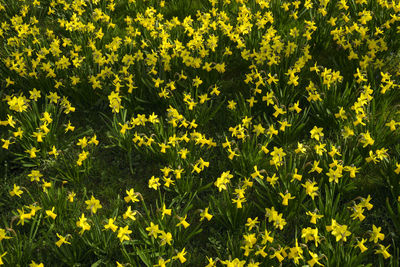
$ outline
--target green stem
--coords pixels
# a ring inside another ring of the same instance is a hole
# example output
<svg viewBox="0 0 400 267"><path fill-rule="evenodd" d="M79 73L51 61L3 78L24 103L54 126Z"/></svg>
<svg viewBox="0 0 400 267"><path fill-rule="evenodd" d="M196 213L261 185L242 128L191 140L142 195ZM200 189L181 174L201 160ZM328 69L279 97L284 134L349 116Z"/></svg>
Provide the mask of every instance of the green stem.
<svg viewBox="0 0 400 267"><path fill-rule="evenodd" d="M130 171L133 176L134 172L132 162L132 153L130 149L128 152L127 158L128 156L128 162Z"/></svg>

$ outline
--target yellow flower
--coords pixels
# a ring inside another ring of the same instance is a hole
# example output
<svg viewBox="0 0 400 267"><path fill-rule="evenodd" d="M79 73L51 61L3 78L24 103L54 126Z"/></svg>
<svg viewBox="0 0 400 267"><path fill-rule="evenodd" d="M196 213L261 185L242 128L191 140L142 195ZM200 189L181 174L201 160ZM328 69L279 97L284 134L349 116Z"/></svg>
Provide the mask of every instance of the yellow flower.
<svg viewBox="0 0 400 267"><path fill-rule="evenodd" d="M21 112L25 111L28 107L27 103L28 105L29 100L27 100L24 96L20 96L18 97L14 96L7 102L9 106L10 110L15 110L13 111Z"/></svg>
<svg viewBox="0 0 400 267"><path fill-rule="evenodd" d="M164 217L164 215L169 215L170 216L171 215L171 211L173 210L169 209L166 209L166 205L164 204L163 203L162 214L162 220Z"/></svg>
<svg viewBox="0 0 400 267"><path fill-rule="evenodd" d="M10 144L12 144L15 142L10 142L10 140L6 140L2 138L1 140L3 143L2 148L3 148L7 150L8 150Z"/></svg>
<svg viewBox="0 0 400 267"><path fill-rule="evenodd" d="M319 219L323 217L324 217L324 215L320 215L314 212L308 211L307 210L306 215L307 215L311 217L310 222L310 223L315 224L316 224L317 219Z"/></svg>
<svg viewBox="0 0 400 267"><path fill-rule="evenodd" d="M314 127L310 132L311 134L311 138L316 139L317 141L321 140L319 139L324 136L323 131L322 133L323 128L319 128L315 126Z"/></svg>
<svg viewBox="0 0 400 267"><path fill-rule="evenodd" d="M209 38L206 43L207 47L211 49L214 53L216 47L218 46L218 36L216 36L212 34L212 35L209 36Z"/></svg>
<svg viewBox="0 0 400 267"><path fill-rule="evenodd" d="M312 168L308 173L311 173L315 171L319 173L321 173L323 169L319 167L319 165L320 161L316 161L314 160Z"/></svg>
<svg viewBox="0 0 400 267"><path fill-rule="evenodd" d="M367 133L362 133L361 136L361 143L363 143L363 146L364 148L369 145L373 145L374 144L374 140L371 137L369 131L365 132Z"/></svg>
<svg viewBox="0 0 400 267"><path fill-rule="evenodd" d="M95 214L97 211L97 209L101 209L102 207L102 205L101 205L99 200L94 198L94 196L92 195L90 200L86 200L85 203L86 205L87 203L87 208L85 208L91 211L91 212Z"/></svg>
<svg viewBox="0 0 400 267"><path fill-rule="evenodd" d="M50 188L52 186L51 182L48 182L43 179L42 180L43 184L42 185L43 192L47 192L47 188Z"/></svg>
<svg viewBox="0 0 400 267"><path fill-rule="evenodd" d="M161 241L161 246L162 246L166 244L167 244L171 245L172 238L172 234L168 232L165 232L161 230L161 231L158 232L160 233L159 237Z"/></svg>
<svg viewBox="0 0 400 267"><path fill-rule="evenodd" d="M75 127L71 125L71 122L69 121L66 127L65 132L66 134L68 131L72 131L70 132L74 131Z"/></svg>
<svg viewBox="0 0 400 267"><path fill-rule="evenodd" d="M0 254L0 265L3 265L4 263L2 259L7 253L8 252L4 252L1 256Z"/></svg>
<svg viewBox="0 0 400 267"><path fill-rule="evenodd" d="M275 185L276 183L279 179L280 178L276 176L276 173L275 173L271 176L267 176L267 182L270 183L273 188L275 188Z"/></svg>
<svg viewBox="0 0 400 267"><path fill-rule="evenodd" d="M345 165L344 170L349 172L351 174L349 175L351 178L355 178L356 176L356 174L360 168L358 168L355 166L346 166Z"/></svg>
<svg viewBox="0 0 400 267"><path fill-rule="evenodd" d="M117 237L119 238L121 243L125 240L130 240L129 234L133 233L131 232L133 231L129 230L129 226L128 225L124 227L120 227L118 231Z"/></svg>
<svg viewBox="0 0 400 267"><path fill-rule="evenodd" d="M200 213L201 219L200 217L200 221L203 221L205 217L209 222L213 216L214 215L209 214L208 211L209 208L208 207Z"/></svg>
<svg viewBox="0 0 400 267"><path fill-rule="evenodd" d="M225 63L223 62L224 63L219 63L214 66L215 71L216 70L220 73L224 73L225 71Z"/></svg>
<svg viewBox="0 0 400 267"><path fill-rule="evenodd" d="M160 143L159 145L161 149L160 150L161 153L166 153L166 149L169 148L170 148L170 146L163 143Z"/></svg>
<svg viewBox="0 0 400 267"><path fill-rule="evenodd" d="M271 260L273 258L277 258L279 262L282 262L284 260L284 256L281 255L282 252L286 257L286 251L285 253L284 248L279 249L281 250L275 250L273 255L270 255ZM240 266L244 266L245 261L243 261L243 265Z"/></svg>
<svg viewBox="0 0 400 267"><path fill-rule="evenodd" d="M15 183L14 186L13 190L9 192L11 196L13 196L18 195L16 196L21 197L21 195L23 192L20 188L20 186L17 186Z"/></svg>
<svg viewBox="0 0 400 267"><path fill-rule="evenodd" d="M253 132L255 132L257 137L258 135L259 137L259 135L264 133L265 132L265 128L261 126L263 125L259 124L257 125L253 125Z"/></svg>
<svg viewBox="0 0 400 267"><path fill-rule="evenodd" d="M5 85L6 88L11 85L14 85L15 82L10 79L12 78L9 77L5 79L6 83L6 87Z"/></svg>
<svg viewBox="0 0 400 267"><path fill-rule="evenodd" d="M23 135L23 131L19 126L18 129L15 133L14 131L13 134L15 138L19 137L21 139Z"/></svg>
<svg viewBox="0 0 400 267"><path fill-rule="evenodd" d="M178 216L178 219L181 221L175 226L178 226L183 225L183 226L185 229L191 225L187 222L186 221L187 216L186 214L183 218Z"/></svg>
<svg viewBox="0 0 400 267"><path fill-rule="evenodd" d="M318 155L322 156L323 153L328 151L326 150L325 146L327 145L325 144L323 144L319 143L319 144L314 146L314 148L316 152Z"/></svg>
<svg viewBox="0 0 400 267"><path fill-rule="evenodd" d="M368 249L364 244L367 240L363 238L362 239L361 241L357 241L357 243L356 247L358 247L361 251L362 254L364 252Z"/></svg>
<svg viewBox="0 0 400 267"><path fill-rule="evenodd" d="M194 85L197 89L203 82L197 75L195 79L193 79L193 87Z"/></svg>
<svg viewBox="0 0 400 267"><path fill-rule="evenodd" d="M26 150L24 151L30 155L30 158L36 158L36 152L40 152L40 150L39 150L34 147L33 146L30 150Z"/></svg>
<svg viewBox="0 0 400 267"><path fill-rule="evenodd" d="M99 140L98 142L97 137L95 133L92 138L91 136L91 138L88 142L88 144L93 144L97 146L99 144Z"/></svg>
<svg viewBox="0 0 400 267"><path fill-rule="evenodd" d="M135 216L137 213L137 211L133 211L131 210L131 206L128 206L127 211L123 214L123 218L125 219L129 218L134 221L136 220Z"/></svg>
<svg viewBox="0 0 400 267"><path fill-rule="evenodd" d="M281 205L288 206L288 200L296 198L294 196L292 197L290 193L285 194L285 195L281 193L278 194L283 198L282 203L283 204Z"/></svg>
<svg viewBox="0 0 400 267"><path fill-rule="evenodd" d="M124 108L123 107L121 104L122 101L120 95L119 97L119 92L112 91L108 97L109 101L110 102L109 107L112 108L112 112L115 113L119 113L120 109Z"/></svg>
<svg viewBox="0 0 400 267"><path fill-rule="evenodd" d="M82 228L80 232L80 236L81 235L85 232L84 231L92 229L90 228L92 227L88 224L87 219L83 213L82 212L81 218L80 216L79 221L76 222L76 225L80 228Z"/></svg>
<svg viewBox="0 0 400 267"><path fill-rule="evenodd" d="M314 197L318 195L319 194L315 191L318 191L318 186L314 186L318 184L315 182L306 181L306 183L301 185L305 188L306 192L307 196L308 194L314 201Z"/></svg>
<svg viewBox="0 0 400 267"><path fill-rule="evenodd" d="M88 143L87 144L87 139L88 138L84 137L80 139L78 139L78 142L77 144L79 147L80 145L83 150L87 145Z"/></svg>
<svg viewBox="0 0 400 267"><path fill-rule="evenodd" d="M363 207L369 209L367 210L371 210L373 207L373 206L370 202L371 200L371 196L369 195L368 194L367 198L366 198L361 197L361 200L360 205Z"/></svg>
<svg viewBox="0 0 400 267"><path fill-rule="evenodd" d="M391 132L392 131L395 131L396 129L396 125L400 125L400 123L398 122L393 121L395 120L391 120L390 122L385 124L385 126L390 127Z"/></svg>
<svg viewBox="0 0 400 267"><path fill-rule="evenodd" d="M318 247L318 243L320 242L320 237L318 235L318 228L312 229L314 228L308 227L302 229L302 233L301 237L304 238L306 243L310 241L315 241L315 246Z"/></svg>
<svg viewBox="0 0 400 267"><path fill-rule="evenodd" d="M278 105L274 105L273 108L275 109L275 113L274 111L273 115L276 119L279 115L282 115L287 113L285 110L284 112L282 108L277 106Z"/></svg>
<svg viewBox="0 0 400 267"><path fill-rule="evenodd" d="M18 209L17 210L19 214L19 222L16 224L20 225L18 224L24 225L25 219L29 219L27 220L31 219L32 216L31 213L24 213L24 209L22 207L22 210Z"/></svg>
<svg viewBox="0 0 400 267"><path fill-rule="evenodd" d="M13 128L15 128L16 121L14 120L13 116L9 115L7 115L7 120L5 121L0 121L0 125L6 126L9 125Z"/></svg>
<svg viewBox="0 0 400 267"><path fill-rule="evenodd" d="M170 262L171 260L172 259L164 260L163 258L159 258L158 263L158 264L152 266L155 267L166 267L166 264Z"/></svg>
<svg viewBox="0 0 400 267"><path fill-rule="evenodd" d="M70 242L66 241L66 237L64 237L60 235L57 233L56 234L59 239L56 243L57 246L60 247L61 247L61 245L65 243L66 244L71 244Z"/></svg>
<svg viewBox="0 0 400 267"><path fill-rule="evenodd" d="M54 145L53 144L52 150L47 153L50 155L54 155L55 158L58 158L56 157L60 154L59 153Z"/></svg>
<svg viewBox="0 0 400 267"><path fill-rule="evenodd" d="M31 216L35 216L36 212L42 208L40 207L35 204L31 205L30 204L28 208L32 209L31 210L30 214Z"/></svg>
<svg viewBox="0 0 400 267"><path fill-rule="evenodd" d="M288 120L283 120L285 121L278 121L279 124L281 124L281 126L279 130L283 132L284 132L286 127L289 127L293 125L291 124L290 124L286 121Z"/></svg>
<svg viewBox="0 0 400 267"><path fill-rule="evenodd" d="M75 192L69 192L68 197L68 201L72 203L74 200L74 196L75 198L76 194Z"/></svg>
<svg viewBox="0 0 400 267"><path fill-rule="evenodd" d="M228 103L228 109L232 110L236 109L236 107L237 103L233 100L229 100Z"/></svg>
<svg viewBox="0 0 400 267"><path fill-rule="evenodd" d="M254 173L251 174L251 176L253 179L257 177L257 178L264 179L264 176L260 174L259 170L258 169L257 165L256 165L252 168L254 169Z"/></svg>
<svg viewBox="0 0 400 267"><path fill-rule="evenodd" d="M154 83L155 88L159 88L160 85L164 83L164 80L162 80L158 77L157 79L152 78L152 79Z"/></svg>
<svg viewBox="0 0 400 267"><path fill-rule="evenodd" d="M267 131L267 135L268 134L271 139L273 135L278 135L278 130L275 129L273 124L271 124Z"/></svg>
<svg viewBox="0 0 400 267"><path fill-rule="evenodd" d="M174 185L175 183L171 178L167 177L163 177L163 179L165 182L165 187L169 188L171 184Z"/></svg>
<svg viewBox="0 0 400 267"><path fill-rule="evenodd" d="M272 243L274 239L271 235L270 237L271 231L269 231L266 229L265 229L263 234L262 235L262 240L261 244L264 245L268 243L266 242Z"/></svg>
<svg viewBox="0 0 400 267"><path fill-rule="evenodd" d="M336 242L342 240L345 242L347 241L347 237L351 235L351 232L347 230L348 226L346 225L341 225L336 222L336 220L332 219L332 223L331 226L326 226L326 230L336 237Z"/></svg>
<svg viewBox="0 0 400 267"><path fill-rule="evenodd" d="M58 92L50 92L48 96L47 94L47 98L51 101L49 102L52 103L57 104L57 103L60 98L57 93Z"/></svg>
<svg viewBox="0 0 400 267"><path fill-rule="evenodd" d="M57 216L58 215L54 213L55 206L54 208L53 206L51 210L46 210L45 212L47 216L45 217L51 217L54 221L55 219Z"/></svg>
<svg viewBox="0 0 400 267"><path fill-rule="evenodd" d="M114 224L115 218L109 218L108 220L108 224L104 225L105 230L106 229L109 229L113 231L114 233L118 228L118 226Z"/></svg>
<svg viewBox="0 0 400 267"><path fill-rule="evenodd" d="M246 222L245 226L249 227L249 231L251 231L252 228L257 227L255 226L259 223L258 218L257 216L254 220L251 218L247 218L247 224Z"/></svg>
<svg viewBox="0 0 400 267"><path fill-rule="evenodd" d="M377 227L374 225L373 224L373 229L371 233L371 236L369 240L370 242L373 241L375 243L377 243L379 239L380 240L382 241L384 239L385 235L382 233L380 233L381 229L381 227Z"/></svg>
<svg viewBox="0 0 400 267"><path fill-rule="evenodd" d="M302 179L302 175L301 175L297 173L298 171L297 167L296 169L295 167L295 172L292 177L292 180L289 182L293 182L295 180L301 181Z"/></svg>
<svg viewBox="0 0 400 267"><path fill-rule="evenodd" d="M4 229L0 228L0 241L2 241L4 239L9 239L13 237L6 236L6 231Z"/></svg>
<svg viewBox="0 0 400 267"><path fill-rule="evenodd" d="M320 265L321 266L325 266L319 262L318 261L319 259L318 254L314 253L309 250L309 253L312 259L308 261L307 260L308 265L310 265L312 267L316 264Z"/></svg>
<svg viewBox="0 0 400 267"><path fill-rule="evenodd" d="M295 112L299 113L303 110L299 107L299 101L298 101L291 107L289 107L289 111L297 111Z"/></svg>
<svg viewBox="0 0 400 267"><path fill-rule="evenodd" d="M304 145L298 142L298 146L295 150L296 155L297 154L300 153L304 154L306 151L306 147L305 149Z"/></svg>
<svg viewBox="0 0 400 267"><path fill-rule="evenodd" d="M172 259L180 259L178 260L182 263L186 262L186 258L184 256L188 253L184 250L186 249L184 247L181 252L180 252L175 256L172 257Z"/></svg>
<svg viewBox="0 0 400 267"><path fill-rule="evenodd" d="M384 245L379 244L379 246L380 248L375 250L375 254L382 254L384 257L386 259L390 257L392 256L388 253L387 249L391 246L390 245L386 247L382 246Z"/></svg>
<svg viewBox="0 0 400 267"><path fill-rule="evenodd" d="M150 226L146 228L146 231L150 232L148 234L149 236L153 236L154 238L158 238L157 237L160 232L159 227L158 225L153 223L154 222L150 222Z"/></svg>
<svg viewBox="0 0 400 267"><path fill-rule="evenodd" d="M71 82L72 85L76 85L80 82L80 78L76 76L72 76L71 78L70 76Z"/></svg>
<svg viewBox="0 0 400 267"><path fill-rule="evenodd" d="M231 172L230 171L224 172L223 172L219 178L217 178L216 182L213 184L218 187L220 193L223 190L227 190L227 184L230 183L230 179L234 178L233 177L233 175L229 173Z"/></svg>
<svg viewBox="0 0 400 267"><path fill-rule="evenodd" d="M44 264L42 263L37 263L39 264L35 263L32 259L32 261L29 265L29 267L44 267Z"/></svg>
<svg viewBox="0 0 400 267"><path fill-rule="evenodd" d="M159 181L159 178L157 178L153 176L152 176L149 181L149 185L147 186L150 188L154 188L152 189L157 190L160 185L161 185Z"/></svg>
<svg viewBox="0 0 400 267"><path fill-rule="evenodd" d="M137 193L135 193L133 188L128 191L127 189L126 192L127 196L125 197L124 198L125 202L127 202L132 201L133 203L138 202L139 202L139 199L137 197Z"/></svg>
<svg viewBox="0 0 400 267"><path fill-rule="evenodd" d="M338 113L335 113L335 117L338 118L342 119L343 120L347 119L347 116L345 114L345 109L344 111L343 107L341 107Z"/></svg>

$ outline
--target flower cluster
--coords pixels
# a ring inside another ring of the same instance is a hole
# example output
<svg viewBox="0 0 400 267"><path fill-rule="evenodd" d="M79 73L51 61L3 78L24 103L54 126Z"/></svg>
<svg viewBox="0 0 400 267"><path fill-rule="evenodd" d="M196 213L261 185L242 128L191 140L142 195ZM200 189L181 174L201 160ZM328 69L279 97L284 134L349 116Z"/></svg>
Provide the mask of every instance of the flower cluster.
<svg viewBox="0 0 400 267"><path fill-rule="evenodd" d="M400 244L400 147L399 143L400 109L399 33L400 29L399 1L377 0L275 0L32 0L0 1L0 134L0 177L4 177L4 200L0 200L0 265L13 266L92 265L129 266L261 266L294 265L322 266L395 265L400 260L397 248Z"/></svg>

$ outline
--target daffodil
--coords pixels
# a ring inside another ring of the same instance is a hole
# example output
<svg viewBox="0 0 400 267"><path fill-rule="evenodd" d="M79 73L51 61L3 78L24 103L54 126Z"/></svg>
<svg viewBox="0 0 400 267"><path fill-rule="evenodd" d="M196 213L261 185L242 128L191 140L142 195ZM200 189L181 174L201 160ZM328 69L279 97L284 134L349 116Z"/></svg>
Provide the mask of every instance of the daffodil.
<svg viewBox="0 0 400 267"><path fill-rule="evenodd" d="M130 240L130 238L129 234L133 233L131 232L133 231L129 230L129 226L128 225L124 227L119 227L119 228L117 236L120 240L121 243L126 240Z"/></svg>
<svg viewBox="0 0 400 267"><path fill-rule="evenodd" d="M86 205L87 203L87 207L86 209L90 210L94 215L97 211L97 210L102 208L102 205L101 205L99 200L93 197L95 196L92 195L90 200L86 200L85 203Z"/></svg>
<svg viewBox="0 0 400 267"><path fill-rule="evenodd" d="M57 246L60 247L61 247L62 244L72 244L66 240L66 237L62 236L57 233L56 234L59 239L56 243Z"/></svg>
<svg viewBox="0 0 400 267"><path fill-rule="evenodd" d="M51 217L54 221L57 216L58 215L54 213L55 207L51 207L53 208L51 210L47 210L45 211L46 215L46 217Z"/></svg>
<svg viewBox="0 0 400 267"><path fill-rule="evenodd" d="M15 196L15 195L21 198L21 196L23 192L20 188L22 187L16 185L15 183L13 189L13 190L9 192L11 196Z"/></svg>
<svg viewBox="0 0 400 267"><path fill-rule="evenodd" d="M114 232L118 229L118 226L114 224L115 220L115 218L110 218L109 217L108 222L105 226L104 224L104 229L109 229Z"/></svg>
<svg viewBox="0 0 400 267"><path fill-rule="evenodd" d="M204 209L200 214L200 221L203 221L205 217L209 222L213 216L214 215L211 215L208 211L209 208L208 207Z"/></svg>

